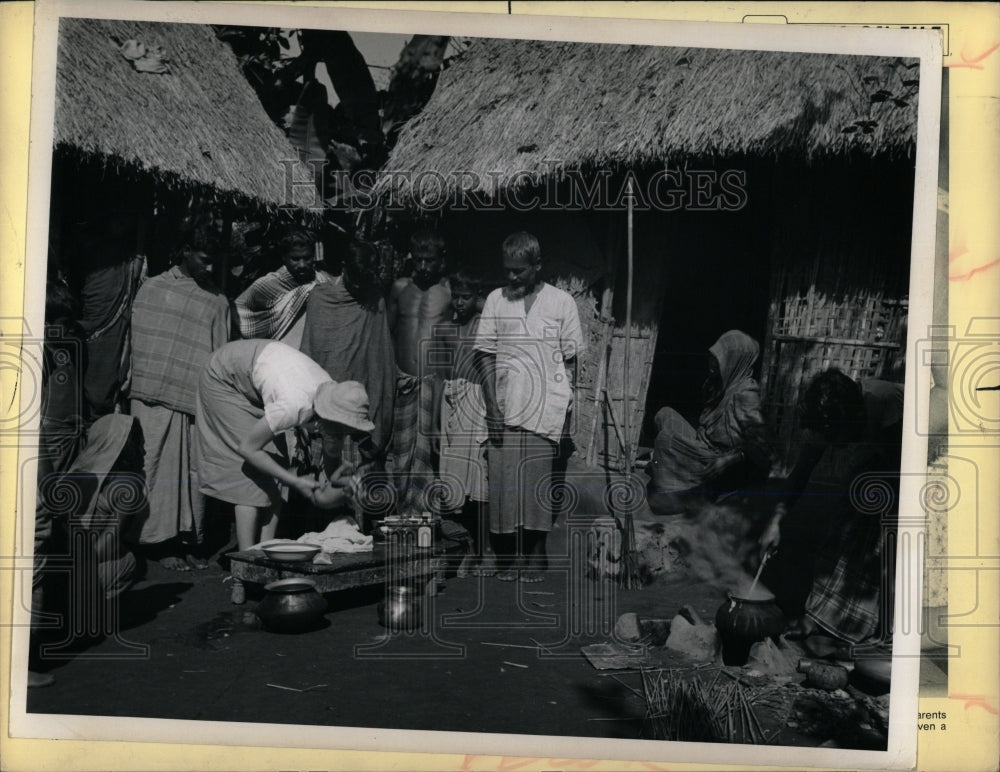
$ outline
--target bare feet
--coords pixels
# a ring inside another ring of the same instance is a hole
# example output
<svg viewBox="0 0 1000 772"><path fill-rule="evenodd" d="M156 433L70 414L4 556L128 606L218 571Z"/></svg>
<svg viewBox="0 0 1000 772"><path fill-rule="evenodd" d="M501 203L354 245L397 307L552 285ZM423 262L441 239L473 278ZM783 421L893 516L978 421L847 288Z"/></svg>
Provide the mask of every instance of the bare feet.
<svg viewBox="0 0 1000 772"><path fill-rule="evenodd" d="M785 634L788 640L798 641L803 640L817 631L818 627L814 621L807 616L802 616L793 621L788 627Z"/></svg>
<svg viewBox="0 0 1000 772"><path fill-rule="evenodd" d="M848 661L852 659L850 643L827 635L814 633L803 640L803 646L811 656L822 659L834 659Z"/></svg>
<svg viewBox="0 0 1000 772"><path fill-rule="evenodd" d="M482 577L491 577L496 575L498 569L496 559L492 553L487 553L481 560L479 565L475 571L475 575Z"/></svg>
<svg viewBox="0 0 1000 772"><path fill-rule="evenodd" d="M168 570L185 572L191 570L191 568L184 559L177 556L167 556L162 558L158 561L160 566Z"/></svg>
<svg viewBox="0 0 1000 772"><path fill-rule="evenodd" d="M505 569L503 570L499 570L495 575L497 580L504 582L513 582L518 580L518 572L512 569Z"/></svg>
<svg viewBox="0 0 1000 772"><path fill-rule="evenodd" d="M206 570L209 566L207 561L191 553L187 553L185 556L185 561L187 565L196 570Z"/></svg>
<svg viewBox="0 0 1000 772"><path fill-rule="evenodd" d="M543 582L544 576L541 571L528 569L524 569L520 571L519 582L524 583L531 584Z"/></svg>
<svg viewBox="0 0 1000 772"><path fill-rule="evenodd" d="M470 553L465 555L456 571L457 578L465 578L478 575L477 567L478 557Z"/></svg>

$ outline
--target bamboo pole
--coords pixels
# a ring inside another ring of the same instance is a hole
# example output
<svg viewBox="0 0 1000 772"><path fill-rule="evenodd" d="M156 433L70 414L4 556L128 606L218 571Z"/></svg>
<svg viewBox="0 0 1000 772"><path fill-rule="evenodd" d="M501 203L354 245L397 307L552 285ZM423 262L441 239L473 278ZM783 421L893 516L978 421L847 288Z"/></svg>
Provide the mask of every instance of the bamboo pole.
<svg viewBox="0 0 1000 772"><path fill-rule="evenodd" d="M627 285L626 292L625 337L623 357L623 400L622 407L623 411L624 443L624 471L627 478L631 477L632 470L631 431L630 400L629 402L630 348L632 333L633 273L633 253L634 249L633 232L633 181L630 175L627 185L627 197L628 201L627 218Z"/></svg>
<svg viewBox="0 0 1000 772"><path fill-rule="evenodd" d="M614 321L610 311L613 300L613 270L608 286L604 291L602 299L602 312L601 316L602 332L599 354L598 372L595 381L592 399L593 405L592 423L586 463L590 466L595 465L597 454L597 436L604 407L604 401L603 397L606 384L608 351L612 338L611 333Z"/></svg>
<svg viewBox="0 0 1000 772"><path fill-rule="evenodd" d="M623 355L623 373L622 378L623 392L622 399L624 438L623 448L624 470L627 484L631 487L632 475L631 409L629 400L630 352L632 333L632 321L634 250L633 227L633 181L631 175L628 180L627 194L628 198L627 229L627 277L626 300L626 332ZM622 577L626 588L636 589L641 587L635 553L636 549L632 509L628 509L622 513L622 562L624 569Z"/></svg>

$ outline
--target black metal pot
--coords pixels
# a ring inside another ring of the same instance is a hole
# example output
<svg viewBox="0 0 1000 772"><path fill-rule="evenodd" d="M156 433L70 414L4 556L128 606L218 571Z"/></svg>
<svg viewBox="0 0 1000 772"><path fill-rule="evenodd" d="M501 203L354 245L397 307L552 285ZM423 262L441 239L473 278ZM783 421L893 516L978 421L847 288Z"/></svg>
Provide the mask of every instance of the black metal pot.
<svg viewBox="0 0 1000 772"><path fill-rule="evenodd" d="M407 585L398 585L387 588L386 597L377 604L378 620L381 625L391 630L410 630L420 625L421 609L418 592L412 587Z"/></svg>
<svg viewBox="0 0 1000 772"><path fill-rule="evenodd" d="M289 578L270 583L265 586L265 596L255 609L255 613L268 630L285 633L305 631L317 627L327 609L327 603L311 580L300 578Z"/></svg>

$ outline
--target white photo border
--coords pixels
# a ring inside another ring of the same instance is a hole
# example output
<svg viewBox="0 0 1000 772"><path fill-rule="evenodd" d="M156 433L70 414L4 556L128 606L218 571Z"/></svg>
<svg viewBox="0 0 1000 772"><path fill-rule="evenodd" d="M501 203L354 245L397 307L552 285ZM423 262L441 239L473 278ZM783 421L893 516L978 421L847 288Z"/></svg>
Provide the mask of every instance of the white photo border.
<svg viewBox="0 0 1000 772"><path fill-rule="evenodd" d="M921 478L926 469L927 400L915 397L930 390L930 369L918 366L916 347L921 332L931 326L942 71L941 35L930 31L641 20L400 11L215 3L37 0L35 13L28 204L27 256L46 254L55 106L55 77L60 17L135 19L161 22L342 29L359 32L416 33L690 47L911 57L920 59L917 143L911 250L905 404L906 421L902 449L899 543L912 545L898 558L896 584L917 590L895 593L895 619L920 619L921 561L917 552L921 530L905 512L920 512ZM666 742L659 741L467 733L42 714L25 712L29 613L15 603L9 712L11 737L276 747L482 754L572 758L688 761L700 763L874 768L911 768L915 765L919 669L919 632L915 629L895 635L888 746L886 751ZM29 258L26 265L24 317L26 330L43 330L46 261ZM21 493L18 532L33 528L34 490ZM32 449L22 447L20 461L24 464Z"/></svg>

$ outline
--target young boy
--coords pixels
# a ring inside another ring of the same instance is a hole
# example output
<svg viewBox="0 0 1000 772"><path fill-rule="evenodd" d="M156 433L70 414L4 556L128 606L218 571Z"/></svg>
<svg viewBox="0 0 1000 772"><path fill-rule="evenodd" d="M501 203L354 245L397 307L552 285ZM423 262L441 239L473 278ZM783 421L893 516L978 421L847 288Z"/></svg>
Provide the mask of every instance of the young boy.
<svg viewBox="0 0 1000 772"><path fill-rule="evenodd" d="M463 518L473 538L473 553L462 562L458 575L492 576L496 571L495 557L485 543L485 534L489 524L486 447L488 436L485 419L485 405L475 360L474 344L479 322L482 298L477 281L461 271L450 277L452 320L436 328L434 357L440 364L444 381L440 410L440 455L439 474L447 489L455 495L455 504L461 502Z"/></svg>

